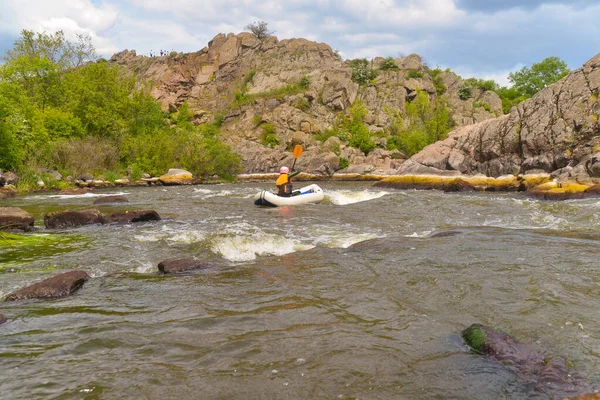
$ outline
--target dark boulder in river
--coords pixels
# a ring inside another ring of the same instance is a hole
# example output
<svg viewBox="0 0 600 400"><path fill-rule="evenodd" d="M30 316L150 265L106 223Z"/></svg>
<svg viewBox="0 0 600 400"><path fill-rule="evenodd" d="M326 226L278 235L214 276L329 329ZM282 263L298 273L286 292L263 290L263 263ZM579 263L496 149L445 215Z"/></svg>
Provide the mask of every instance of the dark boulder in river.
<svg viewBox="0 0 600 400"><path fill-rule="evenodd" d="M159 263L158 266L159 273L164 274L172 274L181 273L194 270L209 268L214 266L214 265L203 260L195 258L186 258L184 259L173 259L165 260Z"/></svg>
<svg viewBox="0 0 600 400"><path fill-rule="evenodd" d="M33 229L34 219L32 215L18 207L0 207L0 230L12 230L10 229L29 231Z"/></svg>
<svg viewBox="0 0 600 400"><path fill-rule="evenodd" d="M544 393L550 392L554 396L558 395L565 396L573 396L578 394L592 391L591 386L574 372L570 371L563 358L550 356L528 344L520 343L506 333L500 332L490 327L479 324L474 324L462 331L462 337L470 347L478 353L490 356L518 374L523 379L534 384L537 390Z"/></svg>
<svg viewBox="0 0 600 400"><path fill-rule="evenodd" d="M65 297L73 293L80 288L90 277L85 271L70 271L41 281L12 293L5 298L5 301L12 301L30 299L53 299Z"/></svg>
<svg viewBox="0 0 600 400"><path fill-rule="evenodd" d="M95 209L88 209L90 210L72 211L70 210L53 212L49 213L44 216L44 223L47 228L52 229L74 227L91 224L102 223L102 213Z"/></svg>
<svg viewBox="0 0 600 400"><path fill-rule="evenodd" d="M129 201L127 198L121 195L110 195L112 196L107 196L101 197L95 200L93 204L96 205L100 204L121 203L128 203Z"/></svg>
<svg viewBox="0 0 600 400"><path fill-rule="evenodd" d="M7 322L7 318L4 315L0 314L0 325L5 324L3 323Z"/></svg>
<svg viewBox="0 0 600 400"><path fill-rule="evenodd" d="M140 210L138 211L128 211L102 215L102 224L115 224L119 223L123 224L130 223L152 221L157 221L162 219L157 212L153 210Z"/></svg>

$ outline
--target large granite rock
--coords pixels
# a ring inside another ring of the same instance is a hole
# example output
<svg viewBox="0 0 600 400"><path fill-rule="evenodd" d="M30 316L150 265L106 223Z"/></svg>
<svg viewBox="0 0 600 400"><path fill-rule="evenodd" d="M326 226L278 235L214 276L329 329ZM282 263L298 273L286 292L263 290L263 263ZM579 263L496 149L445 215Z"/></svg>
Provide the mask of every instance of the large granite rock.
<svg viewBox="0 0 600 400"><path fill-rule="evenodd" d="M12 301L30 299L52 299L66 297L82 287L83 285L90 277L85 271L70 271L41 281L12 293L5 298L5 301Z"/></svg>
<svg viewBox="0 0 600 400"><path fill-rule="evenodd" d="M106 196L100 197L94 201L94 205L108 204L119 203L128 203L129 201L125 196L119 195L109 195L111 196Z"/></svg>
<svg viewBox="0 0 600 400"><path fill-rule="evenodd" d="M397 172L405 175L424 174L443 175L453 172L471 175L479 173L494 177L506 174L518 174L533 170L551 173L562 181L572 181L589 186L600 182L599 172L600 126L598 119L600 108L598 97L600 90L600 53L579 69L573 71L560 81L546 88L530 99L513 108L509 114L455 130L445 140L432 144L405 162Z"/></svg>
<svg viewBox="0 0 600 400"><path fill-rule="evenodd" d="M20 208L16 207L0 207L0 230L12 230L12 229L28 231L33 229L34 223L34 218L31 214Z"/></svg>

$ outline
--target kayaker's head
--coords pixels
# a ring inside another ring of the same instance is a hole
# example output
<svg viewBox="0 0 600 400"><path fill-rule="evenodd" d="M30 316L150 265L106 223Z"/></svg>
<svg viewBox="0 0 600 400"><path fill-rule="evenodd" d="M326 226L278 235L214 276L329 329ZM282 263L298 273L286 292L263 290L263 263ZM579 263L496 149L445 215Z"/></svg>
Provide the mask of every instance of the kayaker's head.
<svg viewBox="0 0 600 400"><path fill-rule="evenodd" d="M280 174L288 174L289 172L289 168L285 166L282 166L280 169Z"/></svg>

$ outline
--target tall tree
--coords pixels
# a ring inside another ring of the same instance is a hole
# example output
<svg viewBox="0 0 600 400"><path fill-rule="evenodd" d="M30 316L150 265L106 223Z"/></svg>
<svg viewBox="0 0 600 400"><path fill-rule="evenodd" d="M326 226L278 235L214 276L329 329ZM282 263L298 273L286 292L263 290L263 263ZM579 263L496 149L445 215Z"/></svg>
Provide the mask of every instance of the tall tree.
<svg viewBox="0 0 600 400"><path fill-rule="evenodd" d="M556 82L569 73L570 71L566 63L557 57L549 57L538 63L534 63L531 68L525 67L514 73L510 73L508 79L512 84L514 89L525 96L530 97L546 87Z"/></svg>

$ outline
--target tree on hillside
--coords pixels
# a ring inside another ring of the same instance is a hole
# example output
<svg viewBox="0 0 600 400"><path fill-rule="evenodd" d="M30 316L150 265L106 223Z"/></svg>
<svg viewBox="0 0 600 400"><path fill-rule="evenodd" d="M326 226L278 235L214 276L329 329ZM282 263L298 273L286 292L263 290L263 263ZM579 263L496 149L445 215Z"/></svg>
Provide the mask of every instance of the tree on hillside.
<svg viewBox="0 0 600 400"><path fill-rule="evenodd" d="M268 23L264 21L257 21L259 22L255 22L251 23L244 27L245 30L249 31L255 35L258 39L262 39L270 36L273 35L274 31L270 31L268 28Z"/></svg>
<svg viewBox="0 0 600 400"><path fill-rule="evenodd" d="M517 91L523 95L530 97L546 87L558 81L570 72L566 63L557 57L549 57L540 62L533 64L530 68L524 67L519 71L509 74L509 80Z"/></svg>

